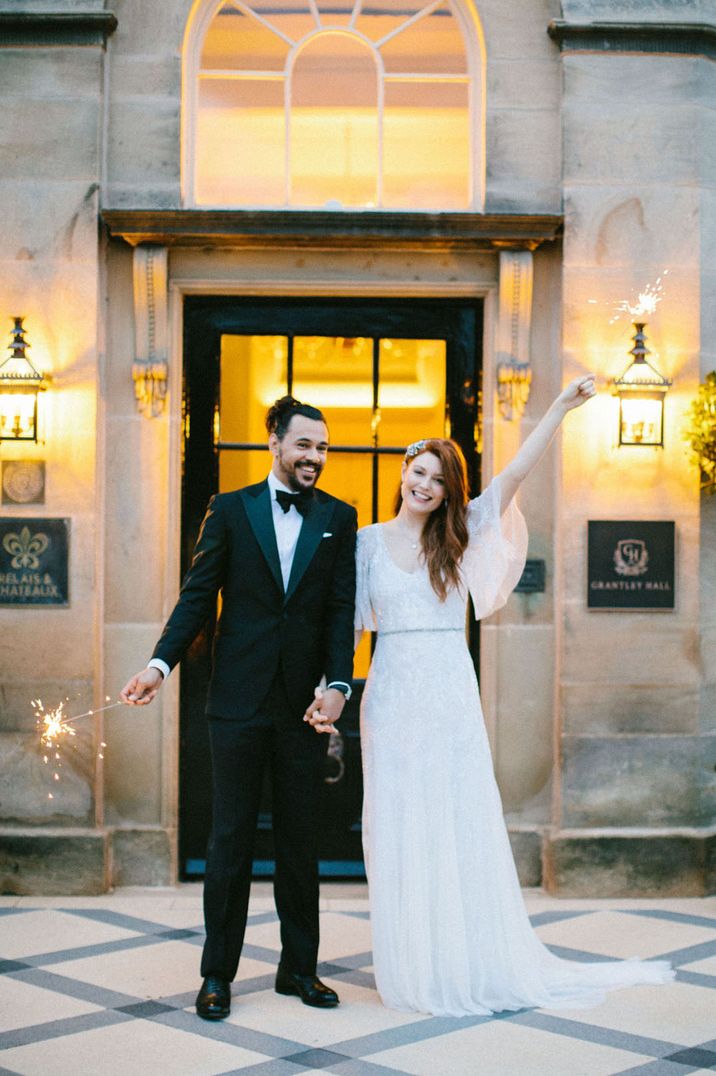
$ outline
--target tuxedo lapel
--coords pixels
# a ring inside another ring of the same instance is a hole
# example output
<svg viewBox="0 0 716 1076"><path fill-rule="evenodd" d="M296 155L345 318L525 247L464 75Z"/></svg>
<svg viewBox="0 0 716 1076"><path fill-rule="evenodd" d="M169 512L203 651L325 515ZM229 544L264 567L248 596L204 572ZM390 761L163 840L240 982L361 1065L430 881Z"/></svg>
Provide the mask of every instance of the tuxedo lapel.
<svg viewBox="0 0 716 1076"><path fill-rule="evenodd" d="M304 519L295 551L291 572L286 593L286 602L292 596L319 546L333 511L330 501L323 502L315 495L310 511Z"/></svg>
<svg viewBox="0 0 716 1076"><path fill-rule="evenodd" d="M282 594L283 592L283 582L273 520L270 492L267 481L249 490L242 490L241 494L249 522L269 568Z"/></svg>

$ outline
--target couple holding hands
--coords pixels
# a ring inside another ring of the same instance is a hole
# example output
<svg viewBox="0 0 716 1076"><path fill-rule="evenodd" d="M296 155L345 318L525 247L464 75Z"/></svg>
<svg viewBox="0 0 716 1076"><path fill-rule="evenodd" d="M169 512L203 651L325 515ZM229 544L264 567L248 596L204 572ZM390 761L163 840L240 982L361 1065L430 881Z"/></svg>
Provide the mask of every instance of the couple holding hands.
<svg viewBox="0 0 716 1076"><path fill-rule="evenodd" d="M507 466L475 500L468 500L465 461L456 443L440 438L416 441L406 449L394 519L359 530L354 507L316 488L328 453L328 429L322 412L287 395L270 407L266 420L272 464L266 481L211 498L182 591L146 669L129 680L119 697L131 706L150 703L216 607L218 592L222 597L207 704L212 759L213 817L204 888L205 939L196 1009L205 1020L227 1017L246 927L255 833L264 772L271 775L275 862L274 895L281 928L281 954L275 985L277 993L297 996L307 1005L329 1008L339 1004L337 992L318 979L320 798L327 738L350 695L355 633L377 631L377 641L360 711L364 778L363 839L369 886L375 977L382 1000L391 1009L455 1016L537 1007L561 1008L594 1005L611 988L672 978L666 963L627 961L583 964L554 957L531 929L522 899L493 772L475 673L464 635L468 593L478 620L501 608L521 575L527 551L527 529L513 497L548 445L566 414L595 395L594 376L583 376L566 386Z"/></svg>

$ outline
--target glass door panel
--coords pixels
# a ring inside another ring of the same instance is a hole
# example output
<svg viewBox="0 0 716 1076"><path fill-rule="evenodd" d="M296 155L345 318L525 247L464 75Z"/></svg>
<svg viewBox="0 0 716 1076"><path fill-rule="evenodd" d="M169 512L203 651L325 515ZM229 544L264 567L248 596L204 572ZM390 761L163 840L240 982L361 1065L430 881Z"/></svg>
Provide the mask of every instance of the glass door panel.
<svg viewBox="0 0 716 1076"><path fill-rule="evenodd" d="M380 340L378 403L380 414L379 445L407 446L412 441L433 436L440 437L445 436L446 418L446 341L440 340L388 339Z"/></svg>
<svg viewBox="0 0 716 1076"><path fill-rule="evenodd" d="M271 465L264 446L266 441L265 414L271 403L285 392L289 342L287 336L249 335L226 335L221 336L219 368L219 403L214 424L214 436L218 446L219 478L219 493L262 481ZM238 451L220 446L258 444L262 449Z"/></svg>
<svg viewBox="0 0 716 1076"><path fill-rule="evenodd" d="M370 456L364 453L347 453L329 448L327 464L319 482L319 488L353 505L358 513L358 527L365 526L373 522L372 480L373 464ZM332 437L335 418L327 413Z"/></svg>
<svg viewBox="0 0 716 1076"><path fill-rule="evenodd" d="M365 680L367 676L372 654L372 639L370 634L364 633L354 655L354 680Z"/></svg>
<svg viewBox="0 0 716 1076"><path fill-rule="evenodd" d="M335 445L370 445L373 408L373 342L369 337L319 336L296 336L293 345L293 394L298 398L309 402L323 411L329 419L331 443Z"/></svg>
<svg viewBox="0 0 716 1076"><path fill-rule="evenodd" d="M401 482L401 471L403 460L403 455L381 455L378 461L378 497L377 514L379 521L389 520L394 514L394 510L397 493Z"/></svg>

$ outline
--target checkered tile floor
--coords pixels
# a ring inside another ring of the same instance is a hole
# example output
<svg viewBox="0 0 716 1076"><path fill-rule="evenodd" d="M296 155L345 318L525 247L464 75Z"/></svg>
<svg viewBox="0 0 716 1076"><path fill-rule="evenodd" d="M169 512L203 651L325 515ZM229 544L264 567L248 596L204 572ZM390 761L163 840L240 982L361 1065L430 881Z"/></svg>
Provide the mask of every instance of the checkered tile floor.
<svg viewBox="0 0 716 1076"><path fill-rule="evenodd" d="M340 992L342 1003L336 1010L319 1011L272 991L278 951L278 928L268 886L255 886L245 950L229 1019L214 1024L199 1020L193 1009L202 936L200 889L191 885L172 890L124 890L98 898L0 898L0 1072L45 1076L98 1076L240 1074L244 1076L288 1076L321 1072L356 1076L414 1074L429 1076L607 1076L675 1076L716 1071L716 901L557 901L536 890L525 894L532 920L543 940L562 956L588 960L633 956L669 958L679 970L675 983L660 987L638 987L613 993L599 1008L571 1012L525 1011L504 1016L444 1019L384 1010L375 992L371 970L369 920L364 887L325 886L322 904L322 977Z"/></svg>

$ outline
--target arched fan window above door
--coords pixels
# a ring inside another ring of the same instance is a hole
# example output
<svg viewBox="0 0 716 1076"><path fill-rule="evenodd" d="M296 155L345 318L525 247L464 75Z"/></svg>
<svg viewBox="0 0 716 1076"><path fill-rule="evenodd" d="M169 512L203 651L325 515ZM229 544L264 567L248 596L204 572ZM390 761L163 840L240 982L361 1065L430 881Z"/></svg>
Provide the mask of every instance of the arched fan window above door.
<svg viewBox="0 0 716 1076"><path fill-rule="evenodd" d="M484 70L481 36L476 18L451 0L217 0L197 6L186 35L184 82L184 169L185 205L251 208L431 210L458 211L482 209Z"/></svg>

